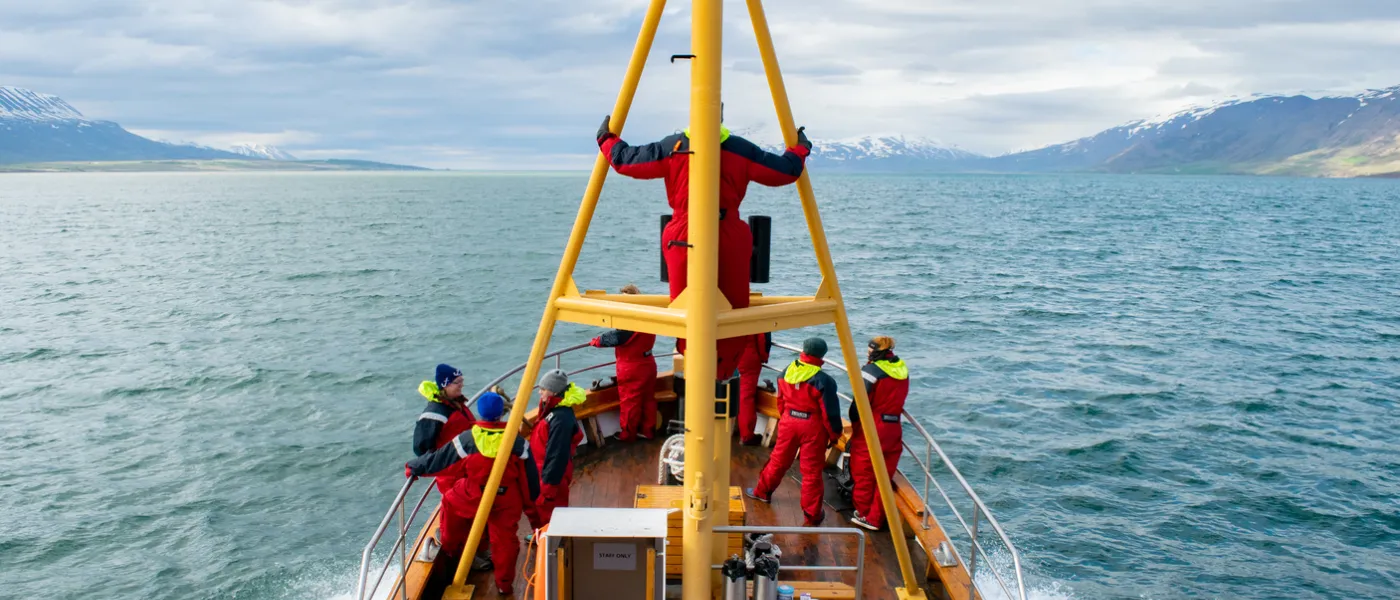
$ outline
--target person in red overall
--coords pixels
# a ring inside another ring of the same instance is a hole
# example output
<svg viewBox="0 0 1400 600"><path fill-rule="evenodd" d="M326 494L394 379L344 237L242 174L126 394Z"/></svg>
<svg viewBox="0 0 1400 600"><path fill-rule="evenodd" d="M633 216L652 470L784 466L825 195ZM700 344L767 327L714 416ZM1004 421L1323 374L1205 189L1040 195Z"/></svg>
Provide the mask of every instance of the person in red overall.
<svg viewBox="0 0 1400 600"><path fill-rule="evenodd" d="M843 430L835 379L820 370L828 346L821 338L810 338L803 342L803 353L786 370L778 388L778 406L780 419L777 430L777 441L755 487L745 489L745 495L758 501L768 503L794 461L798 457L802 476L801 503L805 526L818 527L826 515L823 507L825 454L840 436Z"/></svg>
<svg viewBox="0 0 1400 600"><path fill-rule="evenodd" d="M798 129L798 143L781 154L770 153L721 126L720 151L719 215L705 215L705 218L719 218L718 287L732 308L749 307L750 267L753 243L750 227L742 220L739 209L751 182L773 187L791 184L799 179L812 146L803 129ZM667 198L674 215L662 233L662 249L669 277L670 297L674 301L687 286L689 161L690 145L688 130L642 146L631 146L609 130L609 117L605 117L596 137L600 150L618 174L637 179L664 179ZM717 345L717 380L727 380L733 375L745 343L744 338L720 339ZM684 340L678 340L677 349L684 354Z"/></svg>
<svg viewBox="0 0 1400 600"><path fill-rule="evenodd" d="M440 528L442 550L448 558L460 555L468 537L496 457L500 453L506 425L499 420L504 410L503 397L489 392L482 395L477 405L482 418L470 430L455 437L448 445L405 463L407 477L420 477L437 473L463 464L464 476L458 479L442 501ZM499 487L491 492L497 494L487 518L487 529L494 562L494 576L500 595L508 595L513 589L520 546L518 530L522 513L534 529L544 525L533 502L539 486L536 465L529 457L529 448L524 439L517 438L512 448Z"/></svg>
<svg viewBox="0 0 1400 600"><path fill-rule="evenodd" d="M656 335L622 330L612 330L590 340L590 346L601 348L614 348L615 353L617 386L619 398L621 432L617 435L620 441L629 442L638 438L649 440L653 438L656 420L656 406L654 393L657 365L652 355ZM622 294L638 294L639 290L632 284L621 289Z"/></svg>
<svg viewBox="0 0 1400 600"><path fill-rule="evenodd" d="M461 371L447 364L439 364L436 368L434 381L423 381L419 387L419 393L429 401L419 416L414 428L413 441L413 452L415 456L421 456L442 447L462 433L470 430L476 419L466 404L467 400L462 391L464 380ZM460 468L452 468L436 474L436 484L440 493L445 496L452 487L456 479L461 476Z"/></svg>
<svg viewBox="0 0 1400 600"><path fill-rule="evenodd" d="M897 468L902 451L902 433L901 418L909 389L908 370L904 362L892 353L896 342L891 337L879 336L870 340L868 347L868 363L861 368L888 476L892 477ZM855 510L851 518L853 524L875 532L885 526L885 516L870 454L854 404L850 407L849 416L853 429L849 450L853 483L853 502Z"/></svg>
<svg viewBox="0 0 1400 600"><path fill-rule="evenodd" d="M747 336L747 343L739 360L740 392L737 420L737 431L742 445L755 446L762 444L762 436L756 433L757 399L758 386L763 364L768 362L772 346L772 333L766 333Z"/></svg>
<svg viewBox="0 0 1400 600"><path fill-rule="evenodd" d="M544 523L549 523L555 508L569 505L569 490L573 473L573 455L584 434L572 407L582 404L586 399L586 394L581 388L568 382L567 375L563 370L555 369L544 374L539 381L540 415L530 437L530 449L541 477L540 491L536 503Z"/></svg>

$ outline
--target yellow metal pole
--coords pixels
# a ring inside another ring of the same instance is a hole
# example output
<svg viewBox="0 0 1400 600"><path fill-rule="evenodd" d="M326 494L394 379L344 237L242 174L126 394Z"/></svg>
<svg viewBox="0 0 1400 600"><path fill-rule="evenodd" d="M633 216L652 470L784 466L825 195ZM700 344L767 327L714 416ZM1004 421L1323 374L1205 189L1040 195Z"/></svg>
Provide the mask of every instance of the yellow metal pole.
<svg viewBox="0 0 1400 600"><path fill-rule="evenodd" d="M599 153L597 157L549 296L509 418L502 442L502 448L512 448L517 436L556 322L555 300L563 296L568 288L609 168L608 160ZM666 0L651 0L629 62L626 74L611 114L610 129L620 135L653 43ZM444 594L445 599L462 588L470 571L470 564L483 535L486 518L475 518L451 588ZM484 489L498 489L510 452L502 452L497 455ZM479 515L489 514L496 494L485 494L476 510Z"/></svg>
<svg viewBox="0 0 1400 600"><path fill-rule="evenodd" d="M861 424L868 447L874 449L881 447L859 366L859 362L826 237L807 171L803 171L797 185L807 224L823 279L823 285L837 304L835 325L845 363L848 367L850 384ZM761 0L746 0L785 143L789 148L797 142L796 127ZM870 456L905 587L895 589L900 598L924 598L913 569L909 551L882 453L872 450Z"/></svg>
<svg viewBox="0 0 1400 600"><path fill-rule="evenodd" d="M720 443L715 432L716 330L719 208L718 191L720 168L719 148L722 34L722 0L692 0L692 54L690 122L689 207L687 286L686 350L685 469L686 508L684 512L682 590L684 600L711 600L720 574L711 570L715 506L711 486L727 487L728 482L716 479L713 444Z"/></svg>

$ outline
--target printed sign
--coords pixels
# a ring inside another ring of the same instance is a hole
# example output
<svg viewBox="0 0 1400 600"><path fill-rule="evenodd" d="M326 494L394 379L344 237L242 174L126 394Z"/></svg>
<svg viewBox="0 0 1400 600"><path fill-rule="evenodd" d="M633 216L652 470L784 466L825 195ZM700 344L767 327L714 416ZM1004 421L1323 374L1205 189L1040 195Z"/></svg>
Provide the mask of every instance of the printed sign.
<svg viewBox="0 0 1400 600"><path fill-rule="evenodd" d="M601 543L595 543L593 547L593 570L627 571L636 570L637 558L637 547L633 544Z"/></svg>

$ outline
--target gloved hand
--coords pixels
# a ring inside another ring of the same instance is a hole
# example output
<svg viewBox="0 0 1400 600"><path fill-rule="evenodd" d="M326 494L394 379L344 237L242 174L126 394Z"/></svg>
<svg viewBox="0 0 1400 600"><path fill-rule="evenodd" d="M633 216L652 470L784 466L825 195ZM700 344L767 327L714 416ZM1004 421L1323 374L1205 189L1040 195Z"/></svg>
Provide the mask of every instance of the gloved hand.
<svg viewBox="0 0 1400 600"><path fill-rule="evenodd" d="M605 116L596 134L596 139L600 145L607 139L614 136L610 130L610 115Z"/></svg>
<svg viewBox="0 0 1400 600"><path fill-rule="evenodd" d="M812 150L813 146L811 142L807 137L805 133L805 126L797 128L797 145L806 148L809 152Z"/></svg>
<svg viewBox="0 0 1400 600"><path fill-rule="evenodd" d="M601 347L600 338L594 338L590 340L589 345L595 348Z"/></svg>
<svg viewBox="0 0 1400 600"><path fill-rule="evenodd" d="M407 479L411 479L415 477L412 467L405 463L405 475Z"/></svg>

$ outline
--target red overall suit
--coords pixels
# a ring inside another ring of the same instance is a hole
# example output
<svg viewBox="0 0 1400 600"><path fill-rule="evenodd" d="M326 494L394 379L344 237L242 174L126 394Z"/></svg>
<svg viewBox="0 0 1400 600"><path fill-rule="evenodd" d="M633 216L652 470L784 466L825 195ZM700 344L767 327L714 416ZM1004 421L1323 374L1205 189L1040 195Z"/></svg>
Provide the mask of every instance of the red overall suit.
<svg viewBox="0 0 1400 600"><path fill-rule="evenodd" d="M868 363L861 368L888 475L892 477L898 466L902 450L902 433L901 418L909 389L908 371L905 363L891 353L883 359ZM854 404L848 413L853 429L850 447L851 471L854 485L853 494L853 506L867 522L878 528L884 526L885 516L867 443Z"/></svg>
<svg viewBox="0 0 1400 600"><path fill-rule="evenodd" d="M720 149L719 236L717 281L719 289L733 308L749 307L750 264L753 242L749 226L741 219L739 208L751 182L773 187L792 184L800 178L810 148L801 144L787 149L782 155L766 152L751 142L722 128ZM689 137L683 132L643 146L631 146L604 128L597 137L600 149L618 174L637 179L664 178L667 198L674 215L662 233L662 248L669 277L670 297L673 301L687 286L687 248L683 243L688 240ZM720 339L717 345L717 380L727 380L734 373L745 342L742 338ZM684 353L684 340L678 340L678 350Z"/></svg>
<svg viewBox="0 0 1400 600"><path fill-rule="evenodd" d="M425 381L420 384L419 393L429 400L427 405L419 416L414 429L413 450L415 456L421 456L442 447L460 434L469 431L477 420L470 410L464 405L459 408L440 400L440 392L435 382ZM452 487L454 482L463 475L461 466L454 466L436 474L435 481L440 494L445 496Z"/></svg>
<svg viewBox="0 0 1400 600"><path fill-rule="evenodd" d="M807 526L817 526L826 515L822 505L824 493L824 470L826 452L842 433L843 427L839 413L839 402L835 380L820 370L821 359L802 354L785 372L782 380L778 385L778 406L780 417L775 445L754 489L759 498L770 498L799 454L802 475L801 504Z"/></svg>
<svg viewBox="0 0 1400 600"><path fill-rule="evenodd" d="M437 473L454 465L462 465L464 474L443 497L441 510L440 537L443 552L450 557L459 556L465 545L495 459L498 454L506 425L500 422L478 422L469 432L461 434L441 449L412 460L406 465L411 475L422 476ZM528 446L524 440L517 438L511 452L486 524L493 559L495 580L500 590L512 590L520 544L518 529L522 513L526 515L533 529L544 525L533 501L539 485L535 464L529 458Z"/></svg>
<svg viewBox="0 0 1400 600"><path fill-rule="evenodd" d="M536 502L543 523L549 523L555 508L569 505L569 490L574 469L573 456L578 444L583 440L583 431L571 407L582 403L587 397L581 388L571 384L564 394L565 398L546 397L542 418L536 422L530 438L530 450L541 477L540 492Z"/></svg>
<svg viewBox="0 0 1400 600"><path fill-rule="evenodd" d="M757 392L763 364L768 361L772 344L771 333L748 336L746 345L740 358L738 368L740 375L740 393L737 420L737 431L741 442L753 443L762 437L754 432L756 427L757 405Z"/></svg>
<svg viewBox="0 0 1400 600"><path fill-rule="evenodd" d="M621 429L618 439L630 442L637 438L653 439L656 420L656 406L654 393L657 365L652 352L656 335L619 330L613 330L591 340L590 344L595 347L615 349L617 383L619 396Z"/></svg>

